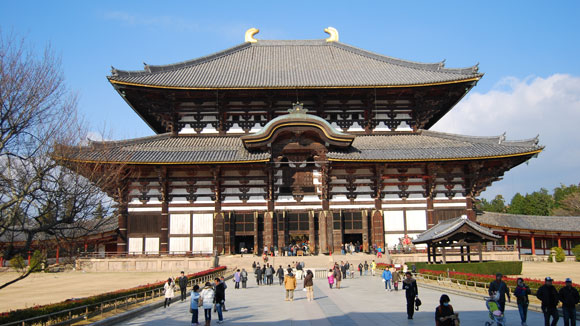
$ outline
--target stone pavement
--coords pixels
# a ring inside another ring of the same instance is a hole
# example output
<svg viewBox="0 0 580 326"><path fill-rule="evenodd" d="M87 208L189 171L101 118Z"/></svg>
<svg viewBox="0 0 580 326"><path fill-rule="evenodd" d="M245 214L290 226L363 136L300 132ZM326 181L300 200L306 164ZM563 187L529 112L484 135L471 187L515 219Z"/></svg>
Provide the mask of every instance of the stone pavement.
<svg viewBox="0 0 580 326"><path fill-rule="evenodd" d="M358 277L354 279L343 280L341 290L329 289L326 280L315 280L314 294L316 299L310 303L306 299L306 292L302 291L302 281L298 281L299 286L293 302L285 302L283 286L279 286L276 279L274 285L257 287L253 278L249 280L247 289L234 290L233 281L229 280L226 292L226 306L228 311L224 313L224 325L327 325L434 325L434 314L441 292L419 287L419 296L423 302L420 311L416 312L413 320L407 320L404 291L388 292L384 290L384 284L379 277ZM189 299L185 302L175 302L167 309L159 308L134 319L123 322L123 325L138 326L157 326L190 325ZM459 312L462 325L484 325L489 319L484 301L450 294L451 302L456 312ZM506 307L507 325L520 325L519 315L516 308ZM539 313L529 311L528 318L528 325L543 325L543 316ZM215 312L212 316L212 324L215 325L218 319ZM199 317L203 326L203 309Z"/></svg>

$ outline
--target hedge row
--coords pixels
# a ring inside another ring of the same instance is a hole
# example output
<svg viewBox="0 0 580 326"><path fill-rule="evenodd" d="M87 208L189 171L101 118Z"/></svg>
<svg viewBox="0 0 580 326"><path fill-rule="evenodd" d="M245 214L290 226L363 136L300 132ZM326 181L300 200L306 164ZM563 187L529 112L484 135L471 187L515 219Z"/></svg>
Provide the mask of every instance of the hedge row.
<svg viewBox="0 0 580 326"><path fill-rule="evenodd" d="M164 286L165 281L161 281L155 283L143 285L132 288L119 290L79 299L71 299L58 303L38 306L1 313L0 314L0 324L24 320L31 318L50 314L86 305L98 304L99 303L117 298L142 292L154 290ZM226 266L221 266L219 267L187 275L188 278L195 278L205 276L218 271L225 270Z"/></svg>
<svg viewBox="0 0 580 326"><path fill-rule="evenodd" d="M497 273L501 273L504 275L522 275L522 261L489 261L491 262L471 263L459 263L437 264L430 264L419 262L414 263L412 262L407 263L410 271L413 264L415 265L417 270L424 269L436 271L453 271L467 273L494 275Z"/></svg>
<svg viewBox="0 0 580 326"><path fill-rule="evenodd" d="M459 272L455 272L449 271L449 278L463 280L485 283L490 283L496 279L496 275L490 275L469 273ZM533 291L543 285L545 281L541 280L528 278L523 278L525 284L529 286ZM428 275L439 276L447 277L447 272L438 270L439 271L423 269L419 269L419 273ZM517 284L517 277L503 277L502 280L513 290ZM565 286L565 282L558 281L554 281L553 284L559 291L560 288ZM580 286L579 284L573 284L574 288Z"/></svg>

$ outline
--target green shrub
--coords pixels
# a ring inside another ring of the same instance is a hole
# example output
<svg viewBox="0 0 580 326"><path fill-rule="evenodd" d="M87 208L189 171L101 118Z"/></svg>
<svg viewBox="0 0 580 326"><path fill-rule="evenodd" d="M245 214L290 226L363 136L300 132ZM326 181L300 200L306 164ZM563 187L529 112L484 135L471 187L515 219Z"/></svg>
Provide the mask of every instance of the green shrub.
<svg viewBox="0 0 580 326"><path fill-rule="evenodd" d="M552 247L551 251L555 251L556 253L556 262L560 263L566 260L566 254L562 248L558 247ZM552 258L552 254L550 251L550 258ZM554 260L549 260L552 261Z"/></svg>
<svg viewBox="0 0 580 326"><path fill-rule="evenodd" d="M30 268L32 268L32 272L38 272L42 271L42 264L45 259L44 255L39 251L35 250L31 257L30 262Z"/></svg>
<svg viewBox="0 0 580 326"><path fill-rule="evenodd" d="M522 275L522 261L489 261L491 262L471 263L459 263L437 264L429 264L422 262L411 262L407 263L409 270L411 270L413 264L415 265L417 270L424 269L438 271L452 271L468 273L494 275L497 273L501 273L504 275Z"/></svg>
<svg viewBox="0 0 580 326"><path fill-rule="evenodd" d="M572 250L572 251L575 256L575 260L579 262L580 262L580 244L578 245L576 245Z"/></svg>
<svg viewBox="0 0 580 326"><path fill-rule="evenodd" d="M26 268L26 264L24 258L20 255L16 255L8 262L10 262L10 266L19 272L23 272Z"/></svg>

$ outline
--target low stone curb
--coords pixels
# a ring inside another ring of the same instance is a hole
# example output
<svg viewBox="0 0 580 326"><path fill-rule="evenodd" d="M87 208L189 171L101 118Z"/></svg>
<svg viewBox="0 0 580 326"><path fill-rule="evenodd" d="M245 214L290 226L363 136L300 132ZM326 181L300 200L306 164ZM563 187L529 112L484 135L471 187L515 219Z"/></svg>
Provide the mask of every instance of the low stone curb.
<svg viewBox="0 0 580 326"><path fill-rule="evenodd" d="M478 299L484 301L485 296L481 294L477 294L472 292L455 289L429 284L419 283L418 281L418 286L428 288L428 289L440 291L446 293L451 293L471 298ZM531 304L528 306L528 310L542 313L541 306L539 305ZM518 308L517 303L506 302L506 306ZM563 317L562 309L558 309L558 314L559 312L560 317ZM580 320L580 315L577 316L576 320Z"/></svg>

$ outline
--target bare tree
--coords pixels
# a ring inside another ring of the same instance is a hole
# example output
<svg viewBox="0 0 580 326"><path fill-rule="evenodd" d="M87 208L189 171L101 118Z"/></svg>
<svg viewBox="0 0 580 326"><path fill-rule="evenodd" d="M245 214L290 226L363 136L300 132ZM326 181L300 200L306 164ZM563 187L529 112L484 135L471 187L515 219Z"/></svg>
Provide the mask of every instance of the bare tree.
<svg viewBox="0 0 580 326"><path fill-rule="evenodd" d="M553 215L560 216L580 216L580 192L573 192L565 197L561 200L560 207L554 210Z"/></svg>
<svg viewBox="0 0 580 326"><path fill-rule="evenodd" d="M81 163L69 164L64 158L80 143L86 132L77 115L77 102L75 97L65 86L60 62L48 46L40 56L26 44L25 40L3 35L0 30L0 238L8 239L16 235L23 239L24 246L9 246L3 253L8 260L13 256L28 252L35 240L48 237L57 238L77 237L85 235L98 228L107 219L95 219L96 214L108 216L112 209L111 200L103 190L113 189L123 167ZM19 277L0 286L1 289L28 276L36 266L30 266Z"/></svg>

